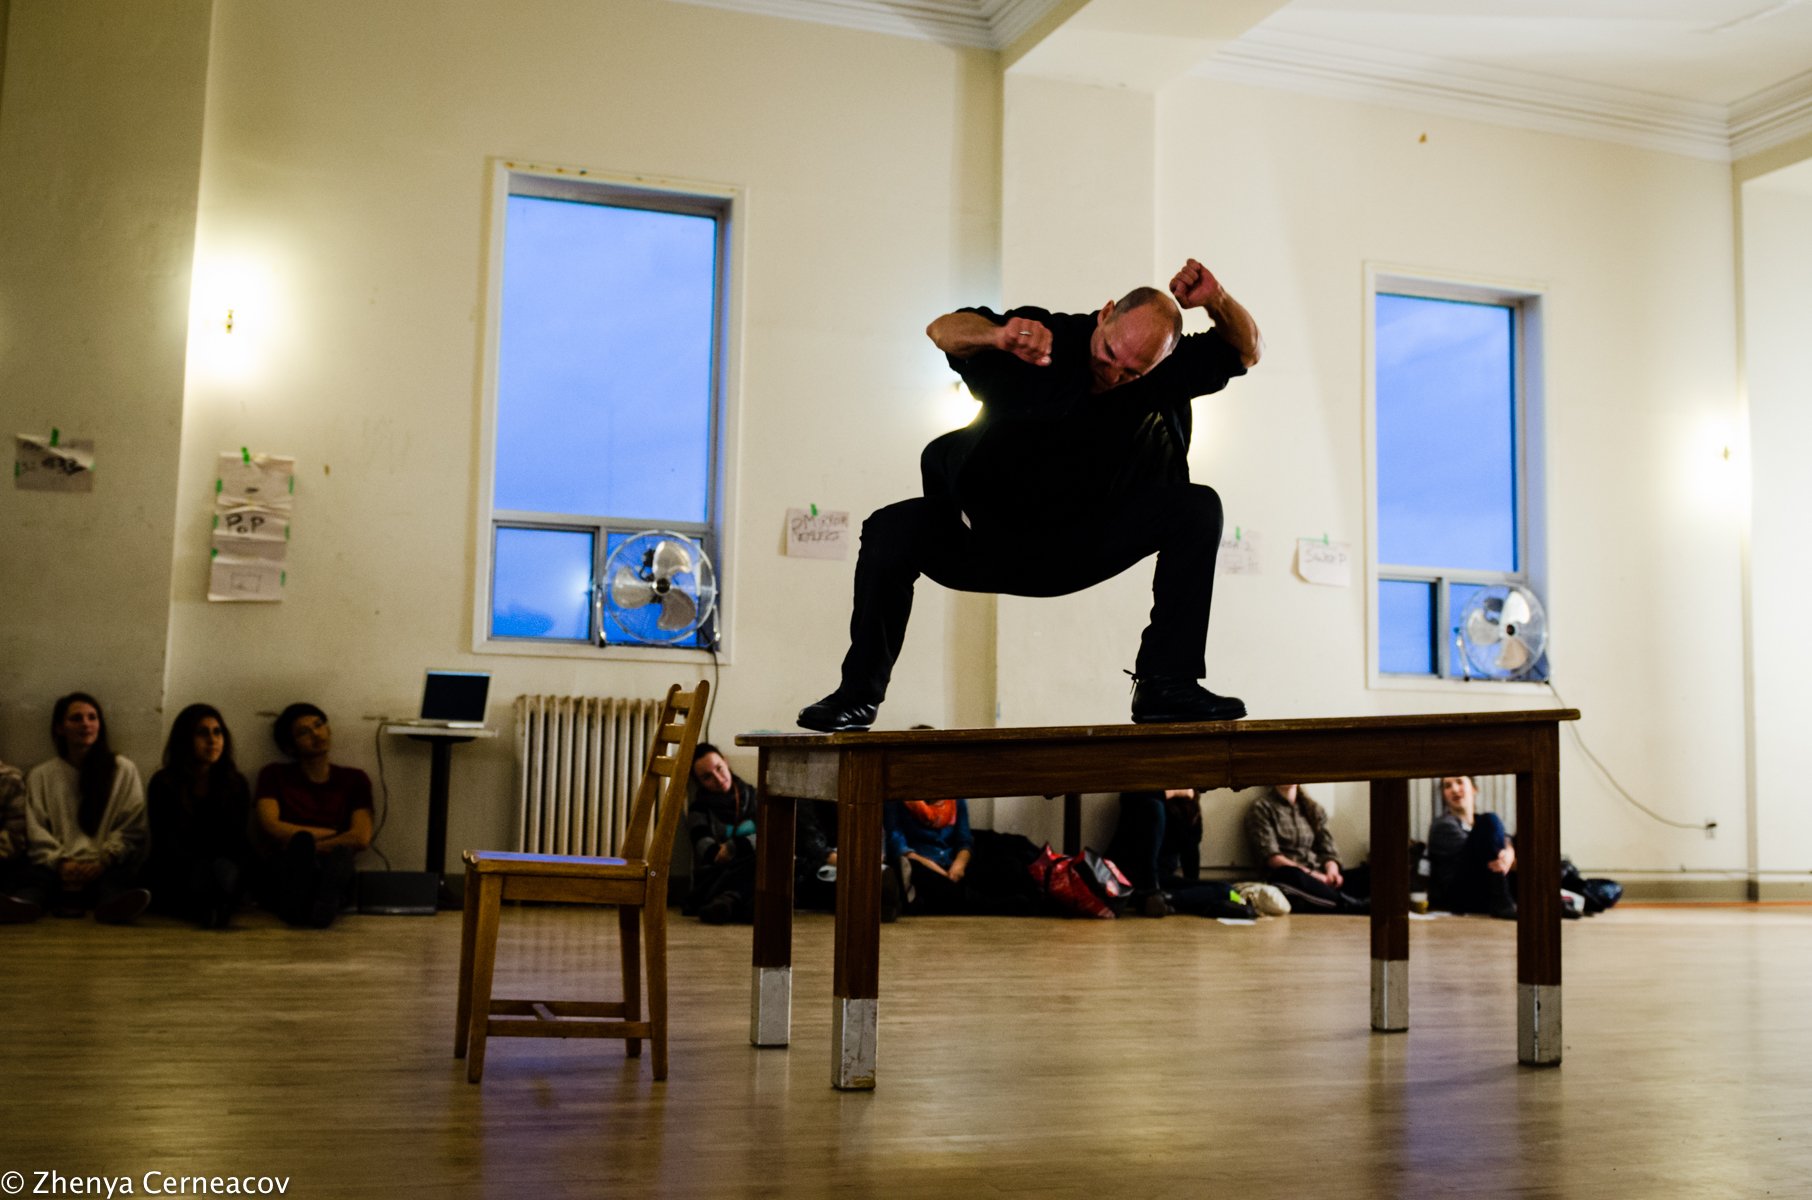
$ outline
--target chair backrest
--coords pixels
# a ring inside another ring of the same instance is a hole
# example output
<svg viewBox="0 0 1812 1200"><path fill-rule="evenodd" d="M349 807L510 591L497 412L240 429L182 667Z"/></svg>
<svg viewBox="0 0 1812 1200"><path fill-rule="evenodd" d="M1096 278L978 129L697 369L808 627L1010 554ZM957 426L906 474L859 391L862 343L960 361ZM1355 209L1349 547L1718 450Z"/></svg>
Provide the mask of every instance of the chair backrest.
<svg viewBox="0 0 1812 1200"><path fill-rule="evenodd" d="M652 877L664 877L670 868L674 836L686 805L692 762L704 718L710 685L702 679L691 693L681 691L677 684L671 686L664 700L648 763L636 793L634 806L619 856L647 861Z"/></svg>

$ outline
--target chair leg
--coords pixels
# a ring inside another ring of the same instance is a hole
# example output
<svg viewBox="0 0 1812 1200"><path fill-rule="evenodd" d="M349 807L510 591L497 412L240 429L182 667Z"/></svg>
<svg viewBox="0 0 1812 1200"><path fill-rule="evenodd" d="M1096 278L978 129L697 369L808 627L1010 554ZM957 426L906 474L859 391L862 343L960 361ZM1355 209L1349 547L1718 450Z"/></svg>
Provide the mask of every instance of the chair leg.
<svg viewBox="0 0 1812 1200"><path fill-rule="evenodd" d="M469 1037L472 987L472 974L477 907L477 876L469 864L466 868L462 919L460 959L458 982L454 1057L466 1058Z"/></svg>
<svg viewBox="0 0 1812 1200"><path fill-rule="evenodd" d="M641 983L641 965L640 912L635 906L623 905L618 907L620 941L622 992L624 1004L624 1020L632 1022L640 1021ZM643 1039L631 1038L626 1040L626 1057L640 1058Z"/></svg>
<svg viewBox="0 0 1812 1200"><path fill-rule="evenodd" d="M651 889L642 910L647 954L648 1019L651 1030L653 1080L666 1080L668 1071L666 938L666 910L664 894L657 894L654 885L658 880L651 882Z"/></svg>
<svg viewBox="0 0 1812 1200"><path fill-rule="evenodd" d="M479 875L476 928L474 935L472 985L469 1007L467 1070L468 1082L477 1083L481 1080L486 1049L500 915L502 881L497 875Z"/></svg>

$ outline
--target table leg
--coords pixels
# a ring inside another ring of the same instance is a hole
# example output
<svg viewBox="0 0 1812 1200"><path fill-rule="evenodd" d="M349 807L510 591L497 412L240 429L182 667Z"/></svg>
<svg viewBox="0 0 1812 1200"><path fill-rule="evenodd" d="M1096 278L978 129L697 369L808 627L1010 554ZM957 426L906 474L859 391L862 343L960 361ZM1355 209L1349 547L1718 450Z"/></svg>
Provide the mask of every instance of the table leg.
<svg viewBox="0 0 1812 1200"><path fill-rule="evenodd" d="M1063 817L1063 853L1067 856L1072 856L1081 852L1083 848L1081 842L1081 794L1072 792L1064 794Z"/></svg>
<svg viewBox="0 0 1812 1200"><path fill-rule="evenodd" d="M875 1088L878 1005L878 972L883 826L880 756L850 752L842 756L839 784L838 880L836 902L832 1067L832 1086L846 1090L866 1090Z"/></svg>
<svg viewBox="0 0 1812 1200"><path fill-rule="evenodd" d="M770 794L765 786L767 750L762 750L758 773L757 864L755 896L750 1034L750 1044L760 1047L786 1047L790 1038L791 996L791 946L793 911L796 799Z"/></svg>
<svg viewBox="0 0 1812 1200"><path fill-rule="evenodd" d="M1376 1031L1402 1031L1408 1029L1408 892L1408 783L1404 779L1372 780L1370 787L1371 940L1372 944L1371 1027Z"/></svg>
<svg viewBox="0 0 1812 1200"><path fill-rule="evenodd" d="M435 876L437 883L437 906L443 910L455 907L454 897L445 877L445 852L450 786L450 769L451 739L430 738L430 776L428 826L425 870Z"/></svg>
<svg viewBox="0 0 1812 1200"><path fill-rule="evenodd" d="M1534 750L1532 770L1516 775L1516 853L1518 921L1518 1058L1526 1065L1558 1065L1562 1058L1560 863L1558 763L1558 727L1552 725L1530 730Z"/></svg>

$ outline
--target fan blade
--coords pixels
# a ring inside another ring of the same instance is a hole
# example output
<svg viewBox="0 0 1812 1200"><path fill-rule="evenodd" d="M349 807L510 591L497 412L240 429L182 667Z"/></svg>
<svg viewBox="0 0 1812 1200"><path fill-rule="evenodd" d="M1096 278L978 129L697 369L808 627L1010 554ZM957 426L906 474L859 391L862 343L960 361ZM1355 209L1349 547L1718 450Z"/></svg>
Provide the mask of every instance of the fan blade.
<svg viewBox="0 0 1812 1200"><path fill-rule="evenodd" d="M1527 666L1531 660L1529 649L1521 639L1516 637L1507 637L1502 640L1497 659L1497 665L1501 670L1512 673L1518 672Z"/></svg>
<svg viewBox="0 0 1812 1200"><path fill-rule="evenodd" d="M1503 631L1500 623L1485 606L1472 611L1465 624L1465 635L1468 641L1476 645L1483 646L1494 644L1503 638Z"/></svg>
<svg viewBox="0 0 1812 1200"><path fill-rule="evenodd" d="M693 570L693 558L687 546L677 541L663 540L656 545L651 555L651 567L657 580L670 580L675 575Z"/></svg>
<svg viewBox="0 0 1812 1200"><path fill-rule="evenodd" d="M676 589L668 591L662 599L661 614L657 621L657 628L667 631L686 629L697 617L697 605L689 594Z"/></svg>
<svg viewBox="0 0 1812 1200"><path fill-rule="evenodd" d="M1512 591L1503 599L1500 619L1502 623L1509 625L1519 625L1529 620L1532 614L1530 605L1526 597L1518 591Z"/></svg>
<svg viewBox="0 0 1812 1200"><path fill-rule="evenodd" d="M610 585L610 593L613 602L620 608L634 608L654 603L659 597L653 584L641 578L632 568L625 566L619 568Z"/></svg>

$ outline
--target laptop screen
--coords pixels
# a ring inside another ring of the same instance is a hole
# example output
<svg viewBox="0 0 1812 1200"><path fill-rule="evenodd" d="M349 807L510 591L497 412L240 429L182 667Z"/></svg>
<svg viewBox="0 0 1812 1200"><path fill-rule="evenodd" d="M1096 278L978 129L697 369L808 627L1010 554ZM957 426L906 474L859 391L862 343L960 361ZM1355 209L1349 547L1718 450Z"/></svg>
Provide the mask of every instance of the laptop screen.
<svg viewBox="0 0 1812 1200"><path fill-rule="evenodd" d="M423 720L483 723L490 677L489 672L466 672L429 670L426 674L421 714Z"/></svg>

